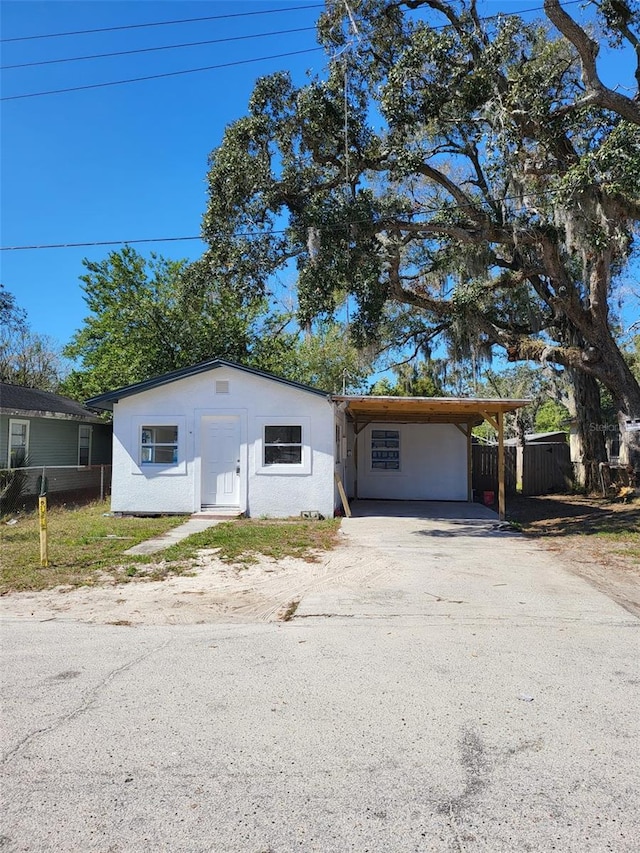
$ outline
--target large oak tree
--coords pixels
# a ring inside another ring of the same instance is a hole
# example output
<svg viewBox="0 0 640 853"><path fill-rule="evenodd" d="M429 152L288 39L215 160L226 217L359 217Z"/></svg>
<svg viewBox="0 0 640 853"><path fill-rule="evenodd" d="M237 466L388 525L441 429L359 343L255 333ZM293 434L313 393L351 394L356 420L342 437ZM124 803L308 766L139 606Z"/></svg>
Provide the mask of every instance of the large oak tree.
<svg viewBox="0 0 640 853"><path fill-rule="evenodd" d="M338 0L328 2L317 31L330 57L327 75L297 88L285 72L258 80L245 116L228 127L221 145L211 153L208 207L202 224L212 264L239 293L264 291L274 272L296 261L301 321L331 313L349 292L359 305L353 331L362 338L373 336L390 302L411 307L460 344L504 348L511 360L539 361L566 370L575 387L586 438L599 382L611 392L622 426L628 418L640 418L640 387L616 343L615 281L632 258L640 207L640 14L636 0L603 0L590 4L603 36L628 71L622 90L603 83L598 64L599 43L562 8L559 0L544 0L545 20L532 24L510 14L481 19L474 0ZM640 432L624 432L635 465L640 468Z"/></svg>

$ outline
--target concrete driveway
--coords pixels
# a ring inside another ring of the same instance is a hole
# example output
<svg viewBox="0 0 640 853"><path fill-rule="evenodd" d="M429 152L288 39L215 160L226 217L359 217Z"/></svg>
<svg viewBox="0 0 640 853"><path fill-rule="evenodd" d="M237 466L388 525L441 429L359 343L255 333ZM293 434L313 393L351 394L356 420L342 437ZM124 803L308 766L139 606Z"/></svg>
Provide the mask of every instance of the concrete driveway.
<svg viewBox="0 0 640 853"><path fill-rule="evenodd" d="M479 506L451 519L446 506L426 517L405 506L406 515L383 519L364 514L344 522L345 550L368 555L369 572L358 580L348 573L302 599L295 618L289 623L126 627L12 619L2 622L4 769L2 851L204 851L250 853L328 852L493 851L636 851L640 829L638 783L639 622L610 600L558 566L552 556L518 535L497 530L495 516Z"/></svg>

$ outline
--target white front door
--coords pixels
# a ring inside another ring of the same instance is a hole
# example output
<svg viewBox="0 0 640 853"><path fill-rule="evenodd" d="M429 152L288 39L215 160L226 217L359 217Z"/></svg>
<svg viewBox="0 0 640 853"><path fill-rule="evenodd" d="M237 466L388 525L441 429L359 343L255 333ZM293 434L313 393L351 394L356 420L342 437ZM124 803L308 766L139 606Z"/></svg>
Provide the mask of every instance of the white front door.
<svg viewBox="0 0 640 853"><path fill-rule="evenodd" d="M202 419L201 490L201 505L206 506L215 506L238 507L240 496L240 419L236 416L211 416Z"/></svg>

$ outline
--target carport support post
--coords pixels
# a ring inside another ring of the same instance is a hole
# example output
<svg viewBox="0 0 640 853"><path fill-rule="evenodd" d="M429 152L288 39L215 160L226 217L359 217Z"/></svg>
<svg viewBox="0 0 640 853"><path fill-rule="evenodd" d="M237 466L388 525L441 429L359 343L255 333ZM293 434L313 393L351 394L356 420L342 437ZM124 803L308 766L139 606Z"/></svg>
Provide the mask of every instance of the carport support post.
<svg viewBox="0 0 640 853"><path fill-rule="evenodd" d="M466 426L467 448L467 480L468 502L473 502L473 467L472 444L472 425L469 421Z"/></svg>
<svg viewBox="0 0 640 853"><path fill-rule="evenodd" d="M505 464L504 441L504 414L501 410L497 412L498 436L498 498L499 520L505 520Z"/></svg>

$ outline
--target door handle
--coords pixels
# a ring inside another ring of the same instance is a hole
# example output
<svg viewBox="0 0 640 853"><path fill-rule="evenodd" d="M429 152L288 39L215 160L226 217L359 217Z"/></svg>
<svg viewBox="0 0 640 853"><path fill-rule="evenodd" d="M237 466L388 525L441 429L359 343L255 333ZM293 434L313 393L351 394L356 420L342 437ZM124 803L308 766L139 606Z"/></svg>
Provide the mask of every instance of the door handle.
<svg viewBox="0 0 640 853"><path fill-rule="evenodd" d="M240 467L238 464L236 467L236 474L239 475L240 473Z"/></svg>

